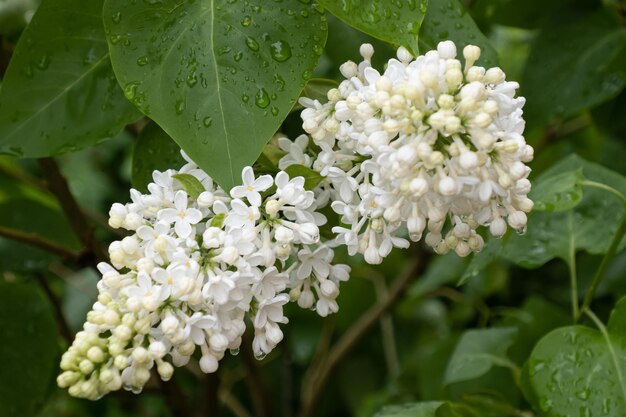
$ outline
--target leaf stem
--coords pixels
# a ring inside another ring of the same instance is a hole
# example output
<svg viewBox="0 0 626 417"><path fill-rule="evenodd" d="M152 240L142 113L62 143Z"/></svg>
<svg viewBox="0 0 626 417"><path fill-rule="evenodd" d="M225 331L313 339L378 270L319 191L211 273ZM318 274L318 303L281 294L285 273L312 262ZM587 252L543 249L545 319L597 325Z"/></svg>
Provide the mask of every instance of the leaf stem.
<svg viewBox="0 0 626 417"><path fill-rule="evenodd" d="M575 321L578 322L582 314L588 311L601 281L603 279L604 273L610 261L615 254L619 246L626 231L626 213L625 213L608 249L601 262L594 276L590 287L586 293L583 303L578 313L575 317ZM608 191L620 198L626 210L626 198L622 193L610 186L592 181L582 181L583 185L601 189Z"/></svg>
<svg viewBox="0 0 626 417"><path fill-rule="evenodd" d="M16 241L28 244L28 245L39 248L59 256L67 260L75 260L79 258L79 253L44 238L35 233L27 232L22 231L2 226L0 226L0 236Z"/></svg>
<svg viewBox="0 0 626 417"><path fill-rule="evenodd" d="M567 262L569 270L570 282L570 288L572 311L572 316L575 322L579 316L578 291L578 286L576 265L576 261L575 246L574 239L570 239L570 245L568 253L568 257ZM574 228L571 224L573 220L572 214L570 211L568 217L570 224L570 229Z"/></svg>

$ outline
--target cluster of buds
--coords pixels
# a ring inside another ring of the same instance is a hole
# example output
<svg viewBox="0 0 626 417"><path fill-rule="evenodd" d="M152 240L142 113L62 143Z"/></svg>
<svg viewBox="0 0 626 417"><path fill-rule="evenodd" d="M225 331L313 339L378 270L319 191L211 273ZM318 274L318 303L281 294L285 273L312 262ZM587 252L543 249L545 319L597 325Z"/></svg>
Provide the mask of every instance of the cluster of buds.
<svg viewBox="0 0 626 417"><path fill-rule="evenodd" d="M333 228L341 242L347 245L350 253L364 253L367 263L380 263L393 247L406 247L410 243L403 236L417 242L425 234L425 242L441 255L453 249L460 257L481 250L485 243L476 228L484 225L496 238L504 235L508 225L522 234L526 227L526 214L534 205L527 195L530 190L529 168L524 164L532 160L533 150L524 140L523 97L514 97L518 83L506 81L504 72L498 67L486 69L475 64L481 53L477 46L467 45L463 51L465 65L456 58L456 46L450 41L444 41L434 50L414 59L405 48L398 48L397 59L390 59L383 74L371 67L372 45L365 44L361 46L362 63L346 62L340 69L346 79L335 89L329 90L327 103L301 98L303 127L321 150L310 164L327 178L326 186L331 195L332 208L339 214L344 225Z"/></svg>

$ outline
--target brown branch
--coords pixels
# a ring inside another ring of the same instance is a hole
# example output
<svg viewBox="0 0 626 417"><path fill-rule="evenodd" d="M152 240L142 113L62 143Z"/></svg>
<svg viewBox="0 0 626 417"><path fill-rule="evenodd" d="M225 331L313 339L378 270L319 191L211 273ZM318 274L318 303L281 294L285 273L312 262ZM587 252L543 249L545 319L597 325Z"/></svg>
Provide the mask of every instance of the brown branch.
<svg viewBox="0 0 626 417"><path fill-rule="evenodd" d="M106 260L107 258L104 252L94 239L94 229L89 223L87 218L75 199L70 190L66 179L61 172L55 160L50 157L38 159L38 161L45 176L46 186L54 196L55 195L68 219L73 230L85 248L87 253L93 254L93 263Z"/></svg>
<svg viewBox="0 0 626 417"><path fill-rule="evenodd" d="M0 226L0 236L13 240L28 244L28 245L39 248L64 258L64 260L77 260L80 256L80 254L69 249L54 242L41 237L35 233L22 231L2 226Z"/></svg>
<svg viewBox="0 0 626 417"><path fill-rule="evenodd" d="M254 410L255 417L268 417L272 416L272 410L268 400L270 397L264 382L261 377L256 359L251 348L252 344L252 340L248 334L244 334L240 349L242 354L242 360L246 373L245 381L248 387Z"/></svg>
<svg viewBox="0 0 626 417"><path fill-rule="evenodd" d="M43 273L39 272L35 274L35 276L42 289L51 303L53 307L56 318L56 321L59 328L59 332L70 345L74 338L74 336L67 322L63 313L60 301L49 285L46 277Z"/></svg>
<svg viewBox="0 0 626 417"><path fill-rule="evenodd" d="M371 329L375 327L381 317L400 300L407 290L410 283L416 276L420 275L426 264L424 256L417 256L410 260L401 275L394 282L389 290L389 296L378 302L363 314L347 331L332 348L323 363L319 364L308 380L303 383L302 405L298 417L309 417L313 415L327 381L336 367Z"/></svg>

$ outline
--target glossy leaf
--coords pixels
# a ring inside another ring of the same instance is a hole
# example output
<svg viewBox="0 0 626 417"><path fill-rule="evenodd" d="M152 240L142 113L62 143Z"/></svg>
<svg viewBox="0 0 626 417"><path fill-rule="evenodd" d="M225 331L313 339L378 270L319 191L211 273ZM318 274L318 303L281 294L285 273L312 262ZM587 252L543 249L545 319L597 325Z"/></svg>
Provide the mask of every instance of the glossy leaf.
<svg viewBox="0 0 626 417"><path fill-rule="evenodd" d="M558 328L541 339L533 351L528 363L528 385L531 392L527 394L535 407L546 417L566 416L617 416L626 415L626 361L626 299L621 299L612 313L607 327L600 330L578 325Z"/></svg>
<svg viewBox="0 0 626 417"><path fill-rule="evenodd" d="M293 106L316 64L325 42L326 24L324 16L313 4L292 0L272 4L259 0L235 3L224 0L200 0L182 3L177 0L156 2L105 0L104 21L108 37L114 69L128 99L160 125L208 174L227 190L239 182L242 168L252 164Z"/></svg>
<svg viewBox="0 0 626 417"><path fill-rule="evenodd" d="M291 165L284 170L289 176L292 179L299 176L305 179L304 189L311 190L318 186L320 182L324 180L325 177L321 175L316 171L303 165Z"/></svg>
<svg viewBox="0 0 626 417"><path fill-rule="evenodd" d="M412 0L401 2L391 2L383 0L351 0L347 1L321 0L320 3L341 20L366 33L379 39L406 47L410 51L417 54L418 46L418 37L421 24L427 9L428 0Z"/></svg>
<svg viewBox="0 0 626 417"><path fill-rule="evenodd" d="M0 378L3 382L0 386L0 414L4 417L28 417L36 415L42 406L57 369L57 357L58 353L56 324L53 317L52 310L44 296L34 287L21 284L0 282L0 327L2 331L2 342L0 346Z"/></svg>
<svg viewBox="0 0 626 417"><path fill-rule="evenodd" d="M529 197L534 203L534 210L553 212L570 210L581 202L583 195L583 191L581 183L583 180L582 167L575 170L563 172L548 176L544 175L540 176L534 183Z"/></svg>
<svg viewBox="0 0 626 417"><path fill-rule="evenodd" d="M183 166L185 162L180 153L180 148L156 123L151 122L142 130L134 146L132 164L132 186L137 189L145 191L147 186L152 180L152 174L154 170L164 171L168 169L177 169Z"/></svg>
<svg viewBox="0 0 626 417"><path fill-rule="evenodd" d="M173 178L177 180L181 185L187 194L192 198L197 199L200 194L206 190L200 181L194 176L190 174L186 174L182 173L173 175Z"/></svg>
<svg viewBox="0 0 626 417"><path fill-rule="evenodd" d="M504 248L503 254L512 261L524 267L535 268L554 258L569 259L571 250L584 250L593 254L601 254L606 252L625 211L622 203L618 198L607 191L589 187L585 187L582 201L572 210L562 213L536 212L530 215L526 234L522 236L512 235ZM557 172L575 171L582 167L583 176L588 180L606 184L626 195L626 178L599 165L587 161L573 154L545 172L546 177Z"/></svg>
<svg viewBox="0 0 626 417"><path fill-rule="evenodd" d="M101 23L102 0L84 2L80 0L44 0L20 38L0 90L0 152L25 157L41 157L81 149L116 135L124 125L138 117L138 113L126 99L114 76L111 68L108 49Z"/></svg>
<svg viewBox="0 0 626 417"><path fill-rule="evenodd" d="M420 49L422 53L435 49L440 41L449 40L454 41L457 47L457 57L462 58L462 49L469 44L477 45L482 49L481 56L477 64L487 67L498 66L498 54L488 40L478 27L459 0L429 0L429 4L420 33Z"/></svg>
<svg viewBox="0 0 626 417"><path fill-rule="evenodd" d="M544 27L532 46L521 85L521 94L527 98L527 105L524 111L526 118L537 123L547 123L557 118L564 118L574 115L587 108L595 106L615 96L624 88L625 82L620 69L609 66L626 46L626 29L620 26L617 21L604 11L589 11L584 8L569 8L555 15Z"/></svg>
<svg viewBox="0 0 626 417"><path fill-rule="evenodd" d="M488 372L493 366L509 366L510 362L506 354L507 350L513 342L517 334L517 330L513 328L492 328L488 329L475 329L465 332L460 339L447 367L444 377L444 384L449 384L473 379L481 376Z"/></svg>

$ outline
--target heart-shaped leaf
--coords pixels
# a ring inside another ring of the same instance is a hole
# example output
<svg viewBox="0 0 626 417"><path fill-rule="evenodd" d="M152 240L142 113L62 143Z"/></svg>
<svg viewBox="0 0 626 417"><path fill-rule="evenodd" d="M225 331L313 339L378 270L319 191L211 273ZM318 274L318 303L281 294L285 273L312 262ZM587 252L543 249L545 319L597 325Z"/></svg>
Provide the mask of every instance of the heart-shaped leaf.
<svg viewBox="0 0 626 417"><path fill-rule="evenodd" d="M316 64L326 39L326 17L313 3L289 0L271 4L262 0L239 1L215 0L199 0L193 1L165 0L156 2L117 0L105 0L104 19L114 69L128 99L155 121L184 149L191 158L226 190L239 182L242 168L252 164L293 106Z"/></svg>
<svg viewBox="0 0 626 417"><path fill-rule="evenodd" d="M543 337L536 346L528 362L528 388L532 391L526 394L535 407L548 417L565 416L619 416L626 415L626 348L626 299L621 299L612 313L606 329L600 322L600 331L584 326L570 326L557 329Z"/></svg>
<svg viewBox="0 0 626 417"><path fill-rule="evenodd" d="M41 157L81 149L116 135L124 125L136 119L140 115L126 99L113 74L101 20L102 0L44 0L21 36L2 83L0 91L0 152L25 157Z"/></svg>

